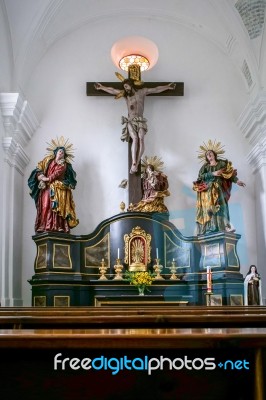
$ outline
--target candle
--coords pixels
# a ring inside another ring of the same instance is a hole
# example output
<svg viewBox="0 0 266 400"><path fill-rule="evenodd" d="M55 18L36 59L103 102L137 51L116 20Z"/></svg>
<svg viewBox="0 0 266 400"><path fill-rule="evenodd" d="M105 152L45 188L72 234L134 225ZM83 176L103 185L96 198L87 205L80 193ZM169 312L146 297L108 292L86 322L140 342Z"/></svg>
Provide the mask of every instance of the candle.
<svg viewBox="0 0 266 400"><path fill-rule="evenodd" d="M173 259L173 263L175 261L174 257Z"/></svg>
<svg viewBox="0 0 266 400"><path fill-rule="evenodd" d="M212 290L212 274L211 269L208 265L207 268L207 292L211 292Z"/></svg>
<svg viewBox="0 0 266 400"><path fill-rule="evenodd" d="M118 247L118 253L117 257L119 260L120 256L120 249Z"/></svg>
<svg viewBox="0 0 266 400"><path fill-rule="evenodd" d="M156 248L156 257L158 260L158 248Z"/></svg>

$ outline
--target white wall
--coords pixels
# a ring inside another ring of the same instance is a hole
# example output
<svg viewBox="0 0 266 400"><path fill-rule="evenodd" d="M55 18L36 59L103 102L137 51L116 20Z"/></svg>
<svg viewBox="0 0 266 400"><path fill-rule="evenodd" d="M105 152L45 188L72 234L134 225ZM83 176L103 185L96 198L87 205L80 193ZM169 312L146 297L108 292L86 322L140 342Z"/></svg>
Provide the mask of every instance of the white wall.
<svg viewBox="0 0 266 400"><path fill-rule="evenodd" d="M0 259L2 262L3 251L3 239L5 232L3 232L2 224L1 223L0 236ZM2 146L0 146L0 170L3 171L4 169L4 152ZM4 130L2 121L2 117L0 114L0 139L1 137L1 140L4 135ZM0 210L4 209L3 208L3 197L1 194L0 199ZM1 261L0 263L0 275L2 278L2 272L3 274L2 267L2 263ZM2 297L2 285L0 285L0 300Z"/></svg>
<svg viewBox="0 0 266 400"><path fill-rule="evenodd" d="M10 91L11 85L12 64L11 59L11 55L10 40L8 28L6 22L6 18L5 9L2 2L0 2L0 52L1 56L0 69L0 92L5 91ZM4 234L1 223L0 236L0 275L2 278L2 261L1 263L3 252L3 236ZM3 171L4 169L4 152L2 146L0 146L0 170ZM1 112L0 115L0 137L1 141L5 134ZM0 210L3 210L3 196L1 192L0 199ZM2 297L2 285L0 285L0 300Z"/></svg>
<svg viewBox="0 0 266 400"><path fill-rule="evenodd" d="M72 234L86 234L92 232L101 221L118 213L120 201L125 199L125 192L117 186L122 179L127 177L127 145L120 141L121 128L120 121L121 115L127 115L124 99L116 100L112 97L86 97L86 81L116 81L115 73L116 69L111 60L110 51L113 43L122 36L137 35L144 36L154 41L159 49L159 61L155 67L142 75L143 81L183 81L185 85L185 97L150 97L146 99L145 110L149 131L146 137L146 155L157 155L162 157L169 180L171 196L165 200L173 221L184 235L191 236L194 232L194 225L196 195L192 190L192 181L196 179L200 165L197 158L197 152L200 145L209 139L218 139L225 145L226 155L238 170L239 177L247 183L247 188L234 187L230 201L231 219L238 233L242 235L238 249L241 260L241 271L246 272L250 263L256 263L256 251L254 185L254 177L246 160L249 149L235 122L248 100L245 83L229 58L210 42L192 30L177 24L163 21L130 17L114 18L88 24L57 42L44 56L34 71L24 94L33 106L41 125L30 142L26 150L31 159L25 171L25 188L23 225L24 229L23 256L23 297L26 305L30 305L30 286L27 281L33 274L33 266L35 255L35 245L31 238L34 233L35 205L28 193L27 179L31 171L45 154L46 144L54 137L63 135L73 143L77 152L73 166L77 173L78 184L74 194L77 212L80 222L79 226L73 230Z"/></svg>
<svg viewBox="0 0 266 400"><path fill-rule="evenodd" d="M12 50L10 37L10 33L7 20L6 10L4 5L2 1L0 1L0 48L1 59L0 66L0 92L10 92L12 83L13 63Z"/></svg>

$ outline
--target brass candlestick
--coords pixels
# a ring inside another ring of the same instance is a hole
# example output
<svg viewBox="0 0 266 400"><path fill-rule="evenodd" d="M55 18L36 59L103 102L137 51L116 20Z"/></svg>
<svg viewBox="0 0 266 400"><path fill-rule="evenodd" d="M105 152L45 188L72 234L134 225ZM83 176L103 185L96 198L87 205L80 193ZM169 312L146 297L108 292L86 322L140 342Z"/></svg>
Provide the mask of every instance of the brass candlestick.
<svg viewBox="0 0 266 400"><path fill-rule="evenodd" d="M163 266L159 264L161 259L157 258L155 259L156 263L153 267L154 271L156 274L155 278L153 279L156 280L163 280L165 279L161 276L161 272L163 268Z"/></svg>
<svg viewBox="0 0 266 400"><path fill-rule="evenodd" d="M107 280L107 277L105 275L107 270L107 266L105 266L104 259L102 259L101 264L100 268L99 266L99 271L101 275L100 276L98 280Z"/></svg>
<svg viewBox="0 0 266 400"><path fill-rule="evenodd" d="M123 266L121 263L120 257L116 259L116 264L114 265L115 275L113 279L114 280L123 280L122 274Z"/></svg>
<svg viewBox="0 0 266 400"><path fill-rule="evenodd" d="M211 306L212 305L211 301L211 297L213 294L213 292L211 291L206 290L208 291L205 293L206 297L206 300L207 306Z"/></svg>
<svg viewBox="0 0 266 400"><path fill-rule="evenodd" d="M172 274L170 278L172 280L180 280L180 279L176 274L177 268L175 260L173 260L170 268L171 274Z"/></svg>

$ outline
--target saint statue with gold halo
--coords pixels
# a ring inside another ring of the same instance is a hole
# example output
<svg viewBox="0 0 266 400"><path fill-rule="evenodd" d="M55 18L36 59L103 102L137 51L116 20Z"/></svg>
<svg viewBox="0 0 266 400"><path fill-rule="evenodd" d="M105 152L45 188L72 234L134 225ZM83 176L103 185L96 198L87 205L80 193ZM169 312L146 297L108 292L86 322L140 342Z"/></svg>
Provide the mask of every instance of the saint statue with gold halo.
<svg viewBox="0 0 266 400"><path fill-rule="evenodd" d="M142 169L142 177L141 175L142 183L143 195L142 199L139 203L130 205L128 211L153 212L164 213L168 213L168 210L164 203L164 198L170 195L167 176L162 172L163 164L164 164L158 156L150 157L145 157L142 161L141 165Z"/></svg>
<svg viewBox="0 0 266 400"><path fill-rule="evenodd" d="M76 174L70 162L74 158L73 151L73 145L63 138L65 137L60 137L59 139L53 140L48 145L48 154L43 160L39 162L37 166L32 172L28 180L28 185L30 189L30 195L35 201L37 212L35 224L35 232L38 233L49 231L53 231L69 233L71 228L76 227L79 222L76 217L75 206L72 195L72 191L76 185Z"/></svg>
<svg viewBox="0 0 266 400"><path fill-rule="evenodd" d="M199 172L197 181L193 182L193 190L197 192L196 214L197 234L199 235L221 231L231 232L235 231L230 222L228 203L231 194L232 182L240 186L244 187L245 183L239 180L237 176L237 170L233 167L231 162L221 156L225 152L220 142L209 140L207 144L200 146L198 157L204 163Z"/></svg>

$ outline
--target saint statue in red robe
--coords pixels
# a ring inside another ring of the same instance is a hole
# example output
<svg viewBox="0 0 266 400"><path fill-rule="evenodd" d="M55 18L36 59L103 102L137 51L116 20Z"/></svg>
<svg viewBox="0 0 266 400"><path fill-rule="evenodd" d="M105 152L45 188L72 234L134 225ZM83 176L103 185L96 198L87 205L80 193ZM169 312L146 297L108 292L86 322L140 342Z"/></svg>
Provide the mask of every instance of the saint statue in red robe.
<svg viewBox="0 0 266 400"><path fill-rule="evenodd" d="M59 141L53 140L51 145L48 149L50 154L37 164L37 168L33 170L28 181L28 184L31 190L30 195L34 198L37 210L37 214L35 224L35 232L38 233L49 231L53 231L69 233L71 228L77 226L79 222L76 216L75 205L72 194L72 190L76 187L76 174L72 167L70 160L73 156L72 151L72 146L61 137Z"/></svg>

